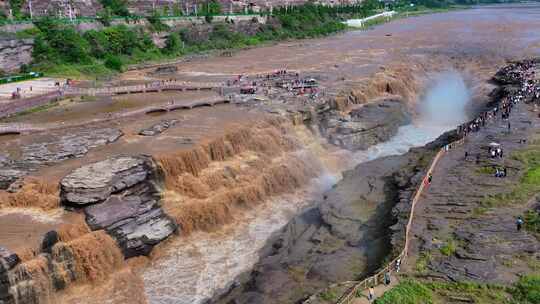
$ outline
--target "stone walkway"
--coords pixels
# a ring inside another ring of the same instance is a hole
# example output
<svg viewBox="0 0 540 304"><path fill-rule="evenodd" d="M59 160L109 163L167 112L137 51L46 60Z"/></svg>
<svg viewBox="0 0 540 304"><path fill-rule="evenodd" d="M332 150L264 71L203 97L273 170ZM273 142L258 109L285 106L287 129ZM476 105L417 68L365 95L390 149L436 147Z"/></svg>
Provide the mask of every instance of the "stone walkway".
<svg viewBox="0 0 540 304"><path fill-rule="evenodd" d="M519 143L520 139L529 137L540 125L530 110L530 106L520 103L514 107L510 117L511 131L508 131L508 122L499 118L488 123L486 127L468 137L463 145L450 150L440 161L433 174L433 182L422 196L415 215L412 233L411 255L405 266L408 271L415 270L415 260L420 254L429 252L431 256L427 266L429 276L453 280L474 280L485 282L507 283L515 280L517 275L527 270L525 263L515 257L521 253L533 253L540 249L540 244L536 238L524 231L517 232L515 226L516 217L527 208L526 204L515 206L501 206L489 209L483 208L481 203L488 194L507 192L521 177L521 163L509 157L510 153L526 146ZM508 178L497 178L492 174L481 172L481 168L488 168L494 165L508 168ZM504 151L504 158L491 159L488 155L487 146L493 142L499 143ZM441 254L440 248L452 242L456 249L447 256ZM469 155L466 161L464 155L466 150Z"/></svg>

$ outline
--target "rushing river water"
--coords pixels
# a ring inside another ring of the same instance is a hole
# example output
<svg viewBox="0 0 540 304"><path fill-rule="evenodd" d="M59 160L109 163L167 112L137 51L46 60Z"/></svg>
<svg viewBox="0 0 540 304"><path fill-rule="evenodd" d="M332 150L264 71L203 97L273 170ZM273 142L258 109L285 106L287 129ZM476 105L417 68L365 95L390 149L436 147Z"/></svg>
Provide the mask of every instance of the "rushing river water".
<svg viewBox="0 0 540 304"><path fill-rule="evenodd" d="M420 114L412 124L400 127L396 136L386 142L376 145L365 151L351 152L341 150L330 152L326 155L319 155L324 166L326 160L338 157L351 160L342 168L327 168L326 173L314 180L311 186L295 193L277 198L248 212L239 224L216 233L208 233L198 232L186 238L176 238L167 246L165 257L159 259L143 273L146 292L150 303L200 303L211 296L217 291L225 289L231 284L236 276L251 269L258 259L258 253L272 233L284 226L295 214L318 198L338 180L343 169L349 169L360 163L385 156L405 153L412 147L421 146L433 140L443 133L465 120L465 107L470 95L463 79L458 72L447 72L434 76L434 82L421 102Z"/></svg>

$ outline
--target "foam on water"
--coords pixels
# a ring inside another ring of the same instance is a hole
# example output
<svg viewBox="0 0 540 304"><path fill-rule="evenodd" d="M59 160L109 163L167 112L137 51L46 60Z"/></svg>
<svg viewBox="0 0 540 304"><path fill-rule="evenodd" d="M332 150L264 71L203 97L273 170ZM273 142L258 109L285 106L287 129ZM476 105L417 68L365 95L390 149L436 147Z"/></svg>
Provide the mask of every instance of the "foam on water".
<svg viewBox="0 0 540 304"><path fill-rule="evenodd" d="M250 270L258 260L258 253L272 233L283 227L291 218L312 201L317 199L339 180L342 171L363 162L386 156L406 153L412 147L421 146L433 140L446 131L453 128L466 118L464 106L470 100L468 90L459 74L455 72L448 72L435 75L434 83L421 102L420 116L412 124L400 127L396 135L388 141L374 146L365 151L351 152L341 150L330 152L329 158L346 158L349 162L342 168L327 169L319 178L313 180L310 186L294 194L281 196L246 212L234 227L228 227L217 233L197 232L186 238L176 238L168 245L165 255L144 271L143 276L146 294L150 303L168 304L201 303L219 291L228 288L239 274Z"/></svg>

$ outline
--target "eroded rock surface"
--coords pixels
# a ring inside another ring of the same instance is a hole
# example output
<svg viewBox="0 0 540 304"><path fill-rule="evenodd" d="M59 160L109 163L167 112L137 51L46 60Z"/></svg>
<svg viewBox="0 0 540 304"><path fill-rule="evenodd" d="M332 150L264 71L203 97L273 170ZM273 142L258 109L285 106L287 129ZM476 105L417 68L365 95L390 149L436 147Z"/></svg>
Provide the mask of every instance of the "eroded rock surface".
<svg viewBox="0 0 540 304"><path fill-rule="evenodd" d="M92 230L104 229L116 239L126 257L148 254L154 245L165 239L177 230L177 224L163 212L159 205L160 196L156 184L159 180L158 171L152 159L146 156L119 156L85 166L75 170L61 181L61 197L63 204L84 208L87 223Z"/></svg>
<svg viewBox="0 0 540 304"><path fill-rule="evenodd" d="M164 120L160 122L142 130L139 133L139 135L146 136L154 136L160 134L176 124L179 121L176 119L172 119L168 120Z"/></svg>
<svg viewBox="0 0 540 304"><path fill-rule="evenodd" d="M105 128L103 129L96 129L65 135L51 141L47 141L37 142L23 147L23 156L21 161L26 163L39 164L51 162L58 162L67 159L81 157L88 153L89 149L108 144L114 142L120 138L123 134L119 129L111 128Z"/></svg>
<svg viewBox="0 0 540 304"><path fill-rule="evenodd" d="M322 128L330 142L343 148L351 150L363 150L373 145L387 140L397 133L399 126L403 125L410 121L405 105L401 101L385 100L368 104L353 110L347 116L339 116L334 113L327 114L323 121Z"/></svg>

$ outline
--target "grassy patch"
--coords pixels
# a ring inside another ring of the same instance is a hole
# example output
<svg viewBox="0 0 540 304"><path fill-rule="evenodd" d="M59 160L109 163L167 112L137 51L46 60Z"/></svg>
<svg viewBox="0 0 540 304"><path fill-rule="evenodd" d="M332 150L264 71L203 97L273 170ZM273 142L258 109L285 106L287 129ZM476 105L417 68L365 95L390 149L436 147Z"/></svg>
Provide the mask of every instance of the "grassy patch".
<svg viewBox="0 0 540 304"><path fill-rule="evenodd" d="M540 233L540 214L536 211L532 210L528 210L524 215L525 229L532 232L536 233Z"/></svg>
<svg viewBox="0 0 540 304"><path fill-rule="evenodd" d="M380 297L376 299L375 304L429 304L433 303L433 292L425 285L421 283L414 281L410 280L406 280L401 282L395 287L389 291L385 293Z"/></svg>
<svg viewBox="0 0 540 304"><path fill-rule="evenodd" d="M497 285L487 284L482 284L471 282L458 282L454 283L440 282L435 282L431 283L426 283L427 287L429 288L437 294L437 299L436 303L447 303L449 300L453 302L458 301L482 304L509 303L508 300L509 295L508 294L505 287Z"/></svg>
<svg viewBox="0 0 540 304"><path fill-rule="evenodd" d="M484 174L490 175L494 175L496 171L496 169L492 166L482 166L484 167L480 167L475 170L476 173L482 175L486 175Z"/></svg>
<svg viewBox="0 0 540 304"><path fill-rule="evenodd" d="M427 270L427 268L432 259L432 256L430 252L422 252L416 262L415 269L417 272L422 273L426 272Z"/></svg>
<svg viewBox="0 0 540 304"><path fill-rule="evenodd" d="M522 277L515 285L515 286L511 292L514 298L518 303L523 304L536 304L540 303L540 275L536 274L537 275L531 275Z"/></svg>
<svg viewBox="0 0 540 304"><path fill-rule="evenodd" d="M19 39L25 39L34 38L40 33L39 29L35 27L31 27L31 28L26 29L19 31L18 30L15 34L15 37Z"/></svg>
<svg viewBox="0 0 540 304"><path fill-rule="evenodd" d="M532 145L526 149L512 153L512 158L522 163L524 167L524 173L517 184L508 192L488 196L481 202L482 206L487 208L505 206L517 204L522 204L527 202L531 196L540 191L540 146L536 145Z"/></svg>
<svg viewBox="0 0 540 304"><path fill-rule="evenodd" d="M457 249L458 245L457 241L453 239L449 239L440 249L441 254L442 254L445 256L450 256L454 255Z"/></svg>
<svg viewBox="0 0 540 304"><path fill-rule="evenodd" d="M333 301L337 300L337 295L334 290L329 289L327 290L326 290L320 294L320 298L325 301Z"/></svg>
<svg viewBox="0 0 540 304"><path fill-rule="evenodd" d="M536 304L540 303L540 274L532 274L524 276L517 282L509 287L493 284L486 284L471 282L425 282L417 280L405 280L401 282L394 288L388 291L375 301L376 304L432 304L455 303L496 304Z"/></svg>
<svg viewBox="0 0 540 304"><path fill-rule="evenodd" d="M39 70L43 71L48 75L46 76L55 77L81 79L89 80L99 78L106 78L111 77L115 72L109 69L100 63L97 62L92 64L40 64L35 67Z"/></svg>

